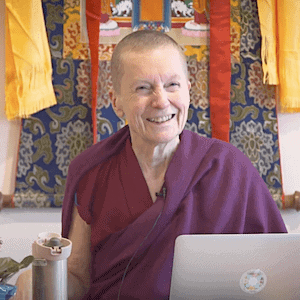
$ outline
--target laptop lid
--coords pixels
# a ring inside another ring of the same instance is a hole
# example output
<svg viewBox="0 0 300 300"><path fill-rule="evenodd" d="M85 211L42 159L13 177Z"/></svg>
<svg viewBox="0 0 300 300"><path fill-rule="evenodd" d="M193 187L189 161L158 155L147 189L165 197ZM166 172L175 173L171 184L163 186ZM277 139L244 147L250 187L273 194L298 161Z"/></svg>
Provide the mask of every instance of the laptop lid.
<svg viewBox="0 0 300 300"><path fill-rule="evenodd" d="M291 300L300 299L300 234L235 234L209 235L180 235L175 242L175 249L171 283L170 300L197 299L211 300L216 299L262 300L279 299Z"/></svg>

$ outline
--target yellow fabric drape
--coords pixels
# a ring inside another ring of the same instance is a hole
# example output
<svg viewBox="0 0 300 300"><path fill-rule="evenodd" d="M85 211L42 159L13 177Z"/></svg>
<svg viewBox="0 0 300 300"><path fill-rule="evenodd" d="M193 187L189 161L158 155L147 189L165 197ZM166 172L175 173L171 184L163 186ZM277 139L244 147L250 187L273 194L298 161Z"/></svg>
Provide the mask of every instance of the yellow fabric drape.
<svg viewBox="0 0 300 300"><path fill-rule="evenodd" d="M280 102L281 112L300 112L300 1L288 0L257 0L262 39L262 63L264 75L264 83L272 85L278 85L278 97Z"/></svg>
<svg viewBox="0 0 300 300"><path fill-rule="evenodd" d="M46 33L42 8L41 0L6 0L6 18L5 22L6 30L6 37L5 35L6 45L5 53L6 61L6 74L5 91L6 103L5 107L8 120L18 118L24 118L40 110L56 104L56 99L52 83L52 70L49 46Z"/></svg>

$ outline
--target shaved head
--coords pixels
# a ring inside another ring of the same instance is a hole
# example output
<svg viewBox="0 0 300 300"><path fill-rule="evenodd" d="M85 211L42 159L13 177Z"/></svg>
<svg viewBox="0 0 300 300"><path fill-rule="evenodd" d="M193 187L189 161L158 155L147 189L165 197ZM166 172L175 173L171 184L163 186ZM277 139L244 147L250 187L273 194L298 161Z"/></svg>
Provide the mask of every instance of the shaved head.
<svg viewBox="0 0 300 300"><path fill-rule="evenodd" d="M113 52L111 62L111 70L112 82L114 91L118 94L120 93L120 89L122 77L124 73L124 65L123 63L126 58L126 53L134 52L137 53L142 53L154 50L161 48L162 49L168 47L172 47L177 50L180 55L182 59L182 63L184 71L187 77L187 70L186 57L183 52L182 48L178 45L176 41L167 35L161 32L148 30L140 30L142 31L137 31L130 34L125 37L118 43Z"/></svg>

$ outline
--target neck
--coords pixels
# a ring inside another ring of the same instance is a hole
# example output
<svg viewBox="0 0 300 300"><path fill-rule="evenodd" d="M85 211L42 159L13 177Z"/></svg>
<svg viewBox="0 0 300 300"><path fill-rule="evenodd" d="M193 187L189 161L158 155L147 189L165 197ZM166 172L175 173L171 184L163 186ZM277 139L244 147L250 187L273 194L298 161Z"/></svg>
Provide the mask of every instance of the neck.
<svg viewBox="0 0 300 300"><path fill-rule="evenodd" d="M137 158L141 168L144 175L148 174L152 174L154 176L159 176L164 175L166 171L172 157L178 146L180 141L178 136L178 138L171 141L167 143L159 143L153 144L146 142L142 141L132 140L132 147L135 154Z"/></svg>

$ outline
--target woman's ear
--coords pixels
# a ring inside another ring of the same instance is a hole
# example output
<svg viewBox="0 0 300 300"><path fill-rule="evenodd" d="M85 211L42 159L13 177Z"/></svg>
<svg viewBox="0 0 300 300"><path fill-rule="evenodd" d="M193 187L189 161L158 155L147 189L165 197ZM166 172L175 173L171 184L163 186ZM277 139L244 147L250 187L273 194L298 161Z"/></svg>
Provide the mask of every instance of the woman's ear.
<svg viewBox="0 0 300 300"><path fill-rule="evenodd" d="M113 109L115 113L119 118L123 119L125 117L125 113L124 113L120 97L113 89L110 93L110 96Z"/></svg>

